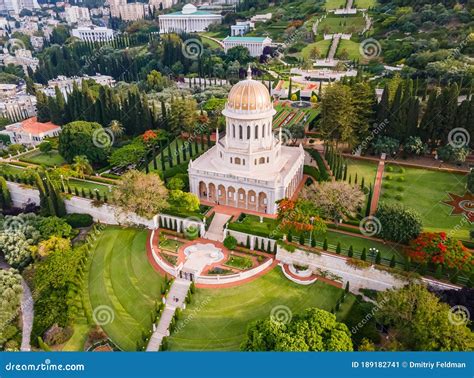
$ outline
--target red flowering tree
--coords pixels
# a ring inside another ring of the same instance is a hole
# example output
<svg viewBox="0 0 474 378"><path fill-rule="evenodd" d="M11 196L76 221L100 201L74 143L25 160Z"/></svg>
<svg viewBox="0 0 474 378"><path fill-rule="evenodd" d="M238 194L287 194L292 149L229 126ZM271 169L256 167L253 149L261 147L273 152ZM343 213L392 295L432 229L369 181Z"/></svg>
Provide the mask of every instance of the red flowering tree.
<svg viewBox="0 0 474 378"><path fill-rule="evenodd" d="M313 205L309 201L301 200L294 201L287 199L283 199L278 202L278 220L280 220L280 226L284 232L295 231L298 233L306 231L313 231L320 233L326 232L326 224L318 215Z"/></svg>
<svg viewBox="0 0 474 378"><path fill-rule="evenodd" d="M420 234L417 238L411 241L405 251L408 256L415 262L424 263L440 264L448 268L457 269L467 271L471 271L474 265L474 256L460 241L449 237L444 232L436 233L425 232Z"/></svg>

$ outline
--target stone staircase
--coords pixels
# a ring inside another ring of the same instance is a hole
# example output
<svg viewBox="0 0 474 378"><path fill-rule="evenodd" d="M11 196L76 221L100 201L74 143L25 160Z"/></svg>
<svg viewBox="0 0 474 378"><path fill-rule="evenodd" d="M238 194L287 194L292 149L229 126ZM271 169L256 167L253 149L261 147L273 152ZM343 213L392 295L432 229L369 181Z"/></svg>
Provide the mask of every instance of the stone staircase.
<svg viewBox="0 0 474 378"><path fill-rule="evenodd" d="M214 217L204 237L204 238L215 241L222 242L224 238L224 226L231 217L230 215L225 214L216 212Z"/></svg>
<svg viewBox="0 0 474 378"><path fill-rule="evenodd" d="M162 313L159 322L150 339L146 351L158 351L162 343L163 337L169 336L169 327L177 308L183 308L185 299L189 289L191 282L180 278L176 278L171 287L166 300L165 308Z"/></svg>

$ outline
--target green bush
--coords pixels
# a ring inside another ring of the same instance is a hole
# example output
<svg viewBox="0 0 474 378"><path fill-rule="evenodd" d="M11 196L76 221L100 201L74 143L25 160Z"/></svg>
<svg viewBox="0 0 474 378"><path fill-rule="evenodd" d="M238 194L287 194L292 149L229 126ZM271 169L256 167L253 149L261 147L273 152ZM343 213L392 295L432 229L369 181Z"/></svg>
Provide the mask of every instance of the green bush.
<svg viewBox="0 0 474 378"><path fill-rule="evenodd" d="M399 176L397 179L398 182L404 182L405 181L405 177L403 176Z"/></svg>
<svg viewBox="0 0 474 378"><path fill-rule="evenodd" d="M230 250L234 250L236 248L237 244L237 240L234 236L230 235L229 235L224 239L224 243L223 243L226 248Z"/></svg>
<svg viewBox="0 0 474 378"><path fill-rule="evenodd" d="M395 197L395 198L397 201L401 201L403 198L404 197L400 194L397 194Z"/></svg>
<svg viewBox="0 0 474 378"><path fill-rule="evenodd" d="M388 166L386 169L387 172L393 172L394 170L393 166Z"/></svg>
<svg viewBox="0 0 474 378"><path fill-rule="evenodd" d="M406 189L405 188L401 186L399 186L395 189L397 189L397 191L402 192Z"/></svg>
<svg viewBox="0 0 474 378"><path fill-rule="evenodd" d="M390 181L392 178L392 176L390 175L386 175L385 178L385 180Z"/></svg>
<svg viewBox="0 0 474 378"><path fill-rule="evenodd" d="M422 224L420 215L415 211L404 207L398 204L389 204L381 203L378 208L375 216L380 222L381 226L378 235L384 239L405 244L418 236L422 229Z"/></svg>

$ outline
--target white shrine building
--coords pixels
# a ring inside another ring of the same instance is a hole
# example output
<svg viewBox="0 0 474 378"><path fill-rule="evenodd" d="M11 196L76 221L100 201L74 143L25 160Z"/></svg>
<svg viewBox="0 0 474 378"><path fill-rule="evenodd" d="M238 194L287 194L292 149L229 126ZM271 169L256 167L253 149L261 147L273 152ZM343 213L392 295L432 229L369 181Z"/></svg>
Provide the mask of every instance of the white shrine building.
<svg viewBox="0 0 474 378"><path fill-rule="evenodd" d="M249 50L250 56L257 57L263 54L265 47L272 45L272 40L268 37L255 37L233 36L228 36L223 39L224 50L226 54L230 48L238 46L243 46Z"/></svg>
<svg viewBox="0 0 474 378"><path fill-rule="evenodd" d="M181 11L167 14L159 15L159 25L160 33L185 32L189 33L194 32L204 32L211 24L220 24L222 21L222 16L219 14L215 14L210 12L198 10L193 4L186 4Z"/></svg>
<svg viewBox="0 0 474 378"><path fill-rule="evenodd" d="M222 113L226 119L226 133L222 135L216 134L216 145L211 148L195 160L190 162L188 167L191 191L204 201L271 214L277 213L276 201L285 198L289 198L295 193L303 177L304 151L302 146L296 147L284 146L281 141L281 128L278 136L273 133L272 120L275 113L270 95L265 85L251 78L251 71L249 67L247 79L234 85L229 94L228 100Z"/></svg>

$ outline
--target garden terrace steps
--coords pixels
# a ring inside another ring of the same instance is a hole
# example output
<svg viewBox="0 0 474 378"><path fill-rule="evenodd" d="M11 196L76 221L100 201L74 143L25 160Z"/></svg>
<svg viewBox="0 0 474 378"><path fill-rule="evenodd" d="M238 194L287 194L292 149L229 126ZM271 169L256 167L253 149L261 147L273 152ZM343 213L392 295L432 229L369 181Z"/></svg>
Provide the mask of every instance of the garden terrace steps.
<svg viewBox="0 0 474 378"><path fill-rule="evenodd" d="M211 240L222 242L224 238L224 225L228 222L231 217L230 215L222 213L216 211L213 219L204 237L205 238Z"/></svg>

